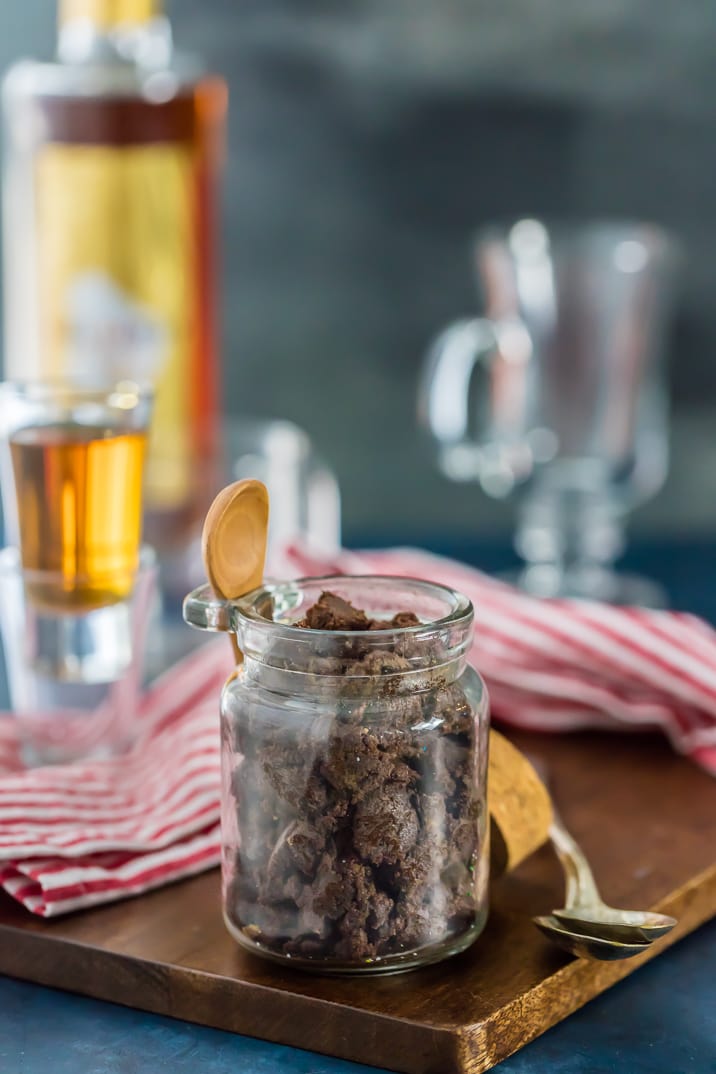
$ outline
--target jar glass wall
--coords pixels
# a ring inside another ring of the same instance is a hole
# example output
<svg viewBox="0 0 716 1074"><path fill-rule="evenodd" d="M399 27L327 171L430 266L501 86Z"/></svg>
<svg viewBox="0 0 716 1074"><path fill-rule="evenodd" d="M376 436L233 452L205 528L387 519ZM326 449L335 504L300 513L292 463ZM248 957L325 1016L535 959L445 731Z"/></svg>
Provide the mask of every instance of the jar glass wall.
<svg viewBox="0 0 716 1074"><path fill-rule="evenodd" d="M224 688L221 707L223 783L222 790L223 898L226 927L241 945L272 959L323 972L377 972L404 969L436 961L467 948L486 922L488 864L486 786L488 707L485 685L464 659L472 636L472 608L468 600L443 587L407 579L337 577L271 585L227 607L200 590L188 599L184 614L197 625L236 630L246 660ZM326 589L367 612L371 630L319 630L297 625Z"/></svg>

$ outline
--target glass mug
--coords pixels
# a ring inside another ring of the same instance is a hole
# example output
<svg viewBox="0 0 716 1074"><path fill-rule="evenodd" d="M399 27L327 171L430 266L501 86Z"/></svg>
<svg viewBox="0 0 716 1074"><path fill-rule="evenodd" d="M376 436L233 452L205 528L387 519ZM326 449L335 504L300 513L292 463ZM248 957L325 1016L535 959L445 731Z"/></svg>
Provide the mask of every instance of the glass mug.
<svg viewBox="0 0 716 1074"><path fill-rule="evenodd" d="M485 296L486 316L454 322L435 342L426 362L420 388L419 409L422 422L437 442L441 469L453 481L478 481L487 494L499 498L515 494L519 505L515 547L526 563L517 580L523 587L540 595L574 595L627 603L658 603L661 597L652 583L614 573L612 564L623 549L624 515L661 488L668 466L668 408L663 364L665 328L670 311L676 262L676 244L663 230L649 223L600 222L551 226L526 218L506 229L490 228L479 234L474 246L474 266Z"/></svg>
<svg viewBox="0 0 716 1074"><path fill-rule="evenodd" d="M245 659L226 683L221 698L222 780L222 880L224 917L229 932L240 945L271 960L319 972L375 974L420 966L458 953L474 942L487 918L488 845L486 792L489 709L485 684L466 661L473 633L473 609L468 599L442 586L414 580L370 576L309 579L269 584L236 601L219 601L207 585L194 591L184 601L184 620L198 629L235 632ZM316 630L295 626L327 588L375 618L390 621L397 612L412 610L421 622L366 631Z"/></svg>

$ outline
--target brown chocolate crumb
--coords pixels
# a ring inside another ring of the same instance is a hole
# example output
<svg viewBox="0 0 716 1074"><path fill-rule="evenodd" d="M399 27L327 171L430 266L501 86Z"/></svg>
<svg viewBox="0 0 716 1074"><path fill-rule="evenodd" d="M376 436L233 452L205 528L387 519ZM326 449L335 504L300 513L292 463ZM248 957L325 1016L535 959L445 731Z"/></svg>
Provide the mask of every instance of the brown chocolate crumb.
<svg viewBox="0 0 716 1074"><path fill-rule="evenodd" d="M316 630L354 631L369 630L370 622L364 612L353 607L350 603L339 596L329 591L324 591L317 602L308 610L305 617L295 625Z"/></svg>

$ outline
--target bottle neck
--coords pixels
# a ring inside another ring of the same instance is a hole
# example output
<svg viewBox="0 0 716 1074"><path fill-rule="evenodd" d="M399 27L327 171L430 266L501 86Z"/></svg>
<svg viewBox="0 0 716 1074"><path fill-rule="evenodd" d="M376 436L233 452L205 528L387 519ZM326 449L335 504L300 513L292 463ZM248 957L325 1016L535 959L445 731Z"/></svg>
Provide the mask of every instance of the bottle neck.
<svg viewBox="0 0 716 1074"><path fill-rule="evenodd" d="M148 69L166 68L171 60L172 45L170 24L163 14L161 0L60 0L59 13L58 57L61 62L71 64L126 64Z"/></svg>

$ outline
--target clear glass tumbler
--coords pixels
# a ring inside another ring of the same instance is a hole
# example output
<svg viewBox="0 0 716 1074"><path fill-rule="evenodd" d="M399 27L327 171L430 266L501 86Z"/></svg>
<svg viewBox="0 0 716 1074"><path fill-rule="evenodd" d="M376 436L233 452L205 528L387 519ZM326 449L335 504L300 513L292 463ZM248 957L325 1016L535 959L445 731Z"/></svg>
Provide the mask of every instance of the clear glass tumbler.
<svg viewBox="0 0 716 1074"><path fill-rule="evenodd" d="M317 453L307 433L292 422L281 420L266 420L238 417L231 425L227 439L232 453L232 476L234 480L253 478L262 481L268 489L271 503L268 539L268 571L274 578L278 573L282 546L293 540L305 541L311 548L331 554L341 548L341 506L339 486L335 475Z"/></svg>
<svg viewBox="0 0 716 1074"><path fill-rule="evenodd" d="M321 553L333 554L341 548L341 498L339 485L335 474L317 452L307 432L292 422L281 419L266 419L235 415L227 423L222 436L227 453L226 482L250 478L262 481L269 490L271 504L267 550L267 573L274 578L290 577L293 571L284 554L287 543L298 541ZM199 585L205 576L201 548L201 527L197 526L189 542L174 550L173 555L161 554L161 588L173 599L181 599L189 589Z"/></svg>
<svg viewBox="0 0 716 1074"><path fill-rule="evenodd" d="M435 342L427 360L419 393L422 421L437 442L442 470L454 481L478 481L492 497L515 496L519 508L515 546L526 564L517 581L536 594L586 596L618 602L650 603L659 597L651 584L614 573L613 564L623 548L625 514L660 488L666 476L668 457L668 408L663 366L665 331L670 313L677 254L674 240L660 228L648 223L599 222L551 226L526 218L507 228L487 228L474 242L474 267L484 295L487 316L456 321Z"/></svg>
<svg viewBox="0 0 716 1074"><path fill-rule="evenodd" d="M412 968L458 953L474 941L486 921L488 866L486 779L489 710L485 684L465 660L472 636L471 602L451 590L425 582L385 577L336 577L270 584L235 602L217 601L207 586L185 598L184 619L196 628L236 632L245 659L226 684L221 698L223 897L225 923L238 944L266 958L319 972L372 974ZM314 630L296 625L326 589L381 621L411 610L420 623L360 631Z"/></svg>

